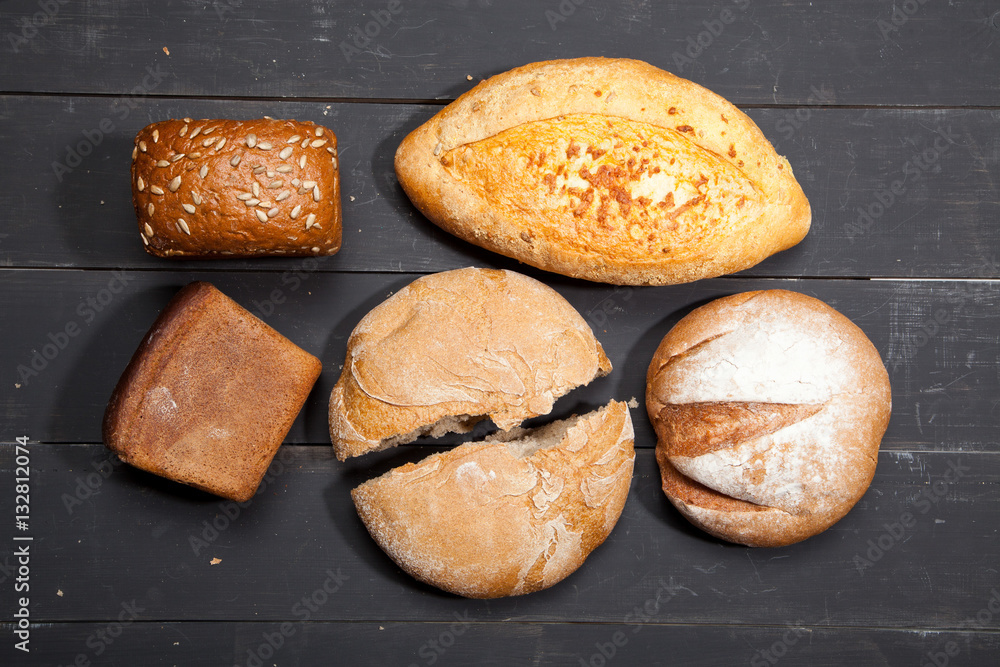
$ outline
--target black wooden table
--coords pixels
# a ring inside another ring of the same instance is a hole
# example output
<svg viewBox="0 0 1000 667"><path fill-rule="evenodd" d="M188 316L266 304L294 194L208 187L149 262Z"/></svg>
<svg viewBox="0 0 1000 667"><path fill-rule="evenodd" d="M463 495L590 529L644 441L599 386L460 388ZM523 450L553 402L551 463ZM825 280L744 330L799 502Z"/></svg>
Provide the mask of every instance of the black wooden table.
<svg viewBox="0 0 1000 667"><path fill-rule="evenodd" d="M1000 3L995 0L628 2L588 0L382 0L343 2L17 0L0 3L0 402L4 416L0 450L0 664L61 665L776 665L1000 665ZM371 541L349 502L350 488L402 461L419 459L443 443L427 442L341 464L333 458L326 427L327 400L343 360L346 337L365 312L419 275L469 265L516 269L546 281L584 313L615 364L615 372L557 403L556 418L615 399L643 401L645 369L660 338L691 307L721 295L762 288L789 288L821 298L854 320L876 344L891 375L894 410L871 489L848 516L825 533L789 548L756 550L722 543L691 528L664 499L653 455L654 437L643 409L635 410L637 470L618 528L577 573L549 590L523 597L477 602L445 594L408 578ZM639 58L703 84L743 108L792 165L813 206L813 228L803 243L739 275L674 287L620 288L544 274L451 238L415 212L396 182L391 159L402 137L480 79L528 62L587 54ZM322 376L254 499L241 507L121 465L101 444L100 421L111 390L147 328L175 291L192 280L210 281L324 362ZM150 121L183 116L253 118L265 115L317 121L336 131L340 144L344 214L344 250L320 264L300 260L166 261L145 255L135 232L128 174L132 136ZM30 515L26 531L14 524L18 468L28 450Z"/></svg>

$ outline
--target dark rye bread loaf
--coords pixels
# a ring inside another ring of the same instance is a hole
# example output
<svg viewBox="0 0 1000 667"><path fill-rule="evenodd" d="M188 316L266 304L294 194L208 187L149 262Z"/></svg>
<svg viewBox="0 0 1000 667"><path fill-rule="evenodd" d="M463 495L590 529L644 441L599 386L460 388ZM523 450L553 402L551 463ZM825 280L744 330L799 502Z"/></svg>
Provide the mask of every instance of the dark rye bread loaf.
<svg viewBox="0 0 1000 667"><path fill-rule="evenodd" d="M786 159L778 155L755 123L728 101L698 85L643 62L628 59L580 58L529 64L495 76L468 91L406 137L397 150L394 164L402 187L417 208L435 224L465 240L539 268L590 280L622 284L674 284L743 270L801 241L810 227L811 208Z"/></svg>
<svg viewBox="0 0 1000 667"><path fill-rule="evenodd" d="M629 489L634 463L634 436L630 414L626 404L614 401L599 410L531 430L517 429L433 455L415 464L406 464L355 488L351 493L360 517L375 540L398 565L415 578L450 592L472 598L492 598L531 593L554 585L579 568L590 553L607 538L621 515Z"/></svg>
<svg viewBox="0 0 1000 667"><path fill-rule="evenodd" d="M134 139L132 179L133 200L142 241L148 253L160 257L212 258L272 255L283 256L334 255L341 247L341 212L337 141L332 131L313 123L265 118L247 121L187 118L153 123L141 130Z"/></svg>
<svg viewBox="0 0 1000 667"><path fill-rule="evenodd" d="M152 325L124 372L110 399L103 422L104 443L127 463L147 471L239 502L251 498L319 375L321 363L209 284L195 281L179 291Z"/></svg>
<svg viewBox="0 0 1000 667"><path fill-rule="evenodd" d="M782 289L739 294L716 300L688 314L664 337L651 362L647 377L647 409L658 437L656 452L666 496L691 522L719 538L752 546L779 546L794 543L821 532L844 516L864 494L874 475L879 445L892 409L889 378L876 349L858 327L823 301Z"/></svg>

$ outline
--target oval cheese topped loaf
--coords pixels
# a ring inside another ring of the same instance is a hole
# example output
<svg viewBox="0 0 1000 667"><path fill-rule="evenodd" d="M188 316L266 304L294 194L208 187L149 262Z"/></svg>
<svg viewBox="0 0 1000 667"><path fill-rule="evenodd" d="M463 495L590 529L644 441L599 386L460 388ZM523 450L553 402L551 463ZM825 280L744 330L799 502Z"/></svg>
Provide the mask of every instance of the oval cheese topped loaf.
<svg viewBox="0 0 1000 667"><path fill-rule="evenodd" d="M802 240L810 227L810 207L786 160L777 154L753 121L724 99L698 85L637 60L582 58L530 64L493 77L466 93L404 139L395 156L398 179L414 204L435 224L468 241L537 267L575 277L619 284L674 284L743 270Z"/></svg>

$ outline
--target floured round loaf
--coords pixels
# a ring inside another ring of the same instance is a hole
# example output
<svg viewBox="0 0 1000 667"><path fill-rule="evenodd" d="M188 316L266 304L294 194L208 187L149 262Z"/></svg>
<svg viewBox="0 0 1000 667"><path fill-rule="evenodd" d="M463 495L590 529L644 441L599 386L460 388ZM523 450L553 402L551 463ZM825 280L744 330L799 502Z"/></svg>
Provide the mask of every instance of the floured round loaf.
<svg viewBox="0 0 1000 667"><path fill-rule="evenodd" d="M398 565L415 578L455 594L473 598L490 598L531 593L554 585L576 570L593 550L604 541L618 521L628 493L634 462L634 434L627 405L613 401L603 409L529 431L520 429L477 443L469 443L394 470L351 491L359 515L374 539Z"/></svg>
<svg viewBox="0 0 1000 667"><path fill-rule="evenodd" d="M862 496L873 478L879 446L890 416L891 398L888 375L874 346L852 321L817 299L782 289L743 293L714 301L688 314L664 337L651 362L647 377L647 410L658 437L656 452L667 497L691 522L719 538L752 546L780 546L797 542L825 530L845 515Z"/></svg>
<svg viewBox="0 0 1000 667"><path fill-rule="evenodd" d="M726 100L696 84L640 61L624 59L581 58L533 63L493 77L473 88L406 137L397 150L394 164L400 183L416 207L435 224L467 241L531 265L570 276L618 284L674 284L743 270L801 241L812 221L809 204L787 161L776 153L754 122Z"/></svg>
<svg viewBox="0 0 1000 667"><path fill-rule="evenodd" d="M330 434L339 460L407 442L428 434L438 436L450 432L466 432L487 414L501 429L508 429L528 418L549 413L555 399L611 370L611 365L588 325L575 309L555 291L536 280L515 272L467 268L420 277L367 314L349 337L343 371L331 395L329 411Z"/></svg>

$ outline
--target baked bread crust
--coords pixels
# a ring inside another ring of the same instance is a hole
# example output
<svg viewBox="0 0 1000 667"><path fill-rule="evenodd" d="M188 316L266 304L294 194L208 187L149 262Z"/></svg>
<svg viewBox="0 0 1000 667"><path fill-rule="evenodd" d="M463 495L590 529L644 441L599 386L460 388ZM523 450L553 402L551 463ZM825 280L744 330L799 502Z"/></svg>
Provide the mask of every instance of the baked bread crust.
<svg viewBox="0 0 1000 667"><path fill-rule="evenodd" d="M111 396L103 421L103 442L125 462L152 473L240 502L250 500L321 371L320 361L259 320L207 282L194 282L181 289L157 318L130 361Z"/></svg>
<svg viewBox="0 0 1000 667"><path fill-rule="evenodd" d="M664 338L653 357L647 375L647 410L658 437L656 453L666 496L692 523L721 539L753 546L783 546L823 531L846 514L862 496L873 478L880 443L892 411L889 378L876 349L855 323L817 299L783 289L742 293L714 301L688 314Z"/></svg>
<svg viewBox="0 0 1000 667"><path fill-rule="evenodd" d="M739 271L799 242L809 229L812 212L788 162L776 153L754 122L726 100L700 86L638 60L581 58L533 63L493 77L471 89L405 138L394 160L399 181L416 207L435 224L467 241L542 269L590 280L622 284L674 284Z"/></svg>
<svg viewBox="0 0 1000 667"><path fill-rule="evenodd" d="M132 193L141 238L147 253L160 257L207 258L262 256L309 256L332 255L340 249L342 232L337 140L332 131L314 123L265 118L247 121L187 118L155 122L142 129L134 139L132 170Z"/></svg>
<svg viewBox="0 0 1000 667"><path fill-rule="evenodd" d="M634 458L632 422L626 404L612 401L608 406L586 415L550 424L533 431L518 430L484 442L464 444L456 448L395 469L351 491L360 517L375 540L400 567L417 579L456 594L472 598L490 598L531 593L554 585L576 570L613 529L623 509L631 481Z"/></svg>
<svg viewBox="0 0 1000 667"><path fill-rule="evenodd" d="M418 436L468 431L480 419L487 415L503 430L520 424L524 419L549 413L555 399L611 370L611 364L586 322L561 295L537 280L511 271L464 268L425 276L414 281L368 313L349 336L343 371L331 394L329 413L330 433L337 458L343 459L415 440Z"/></svg>

